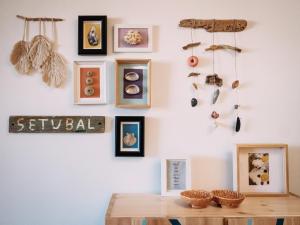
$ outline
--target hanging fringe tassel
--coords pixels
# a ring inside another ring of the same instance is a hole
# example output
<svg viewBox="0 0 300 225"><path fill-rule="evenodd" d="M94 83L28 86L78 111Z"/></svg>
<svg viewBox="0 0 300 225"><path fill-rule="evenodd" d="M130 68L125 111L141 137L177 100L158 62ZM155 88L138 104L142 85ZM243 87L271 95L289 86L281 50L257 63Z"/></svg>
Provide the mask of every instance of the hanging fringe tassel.
<svg viewBox="0 0 300 225"><path fill-rule="evenodd" d="M32 70L32 67L31 62L28 55L30 46L30 42L26 41L25 40L26 35L28 32L28 21L25 21L24 26L23 39L15 44L11 53L10 58L10 62L14 65L16 70L21 74L25 74L27 75L31 74Z"/></svg>
<svg viewBox="0 0 300 225"><path fill-rule="evenodd" d="M50 54L52 47L52 45L50 41L45 36L41 35L36 35L31 42L31 44L29 52L29 57L32 63L33 68L39 70L40 70L42 66L46 61Z"/></svg>
<svg viewBox="0 0 300 225"><path fill-rule="evenodd" d="M50 56L42 67L43 77L43 81L49 86L62 87L66 80L67 76L66 62L64 58L59 54L55 52L51 52Z"/></svg>

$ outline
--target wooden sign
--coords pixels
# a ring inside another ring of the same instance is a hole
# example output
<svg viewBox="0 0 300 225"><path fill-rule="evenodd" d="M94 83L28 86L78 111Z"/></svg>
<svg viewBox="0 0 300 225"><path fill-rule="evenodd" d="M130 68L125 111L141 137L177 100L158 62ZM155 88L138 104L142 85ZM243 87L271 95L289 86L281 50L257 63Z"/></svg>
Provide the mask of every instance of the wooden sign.
<svg viewBox="0 0 300 225"><path fill-rule="evenodd" d="M105 116L10 116L9 121L9 132L12 133L104 133L105 129Z"/></svg>

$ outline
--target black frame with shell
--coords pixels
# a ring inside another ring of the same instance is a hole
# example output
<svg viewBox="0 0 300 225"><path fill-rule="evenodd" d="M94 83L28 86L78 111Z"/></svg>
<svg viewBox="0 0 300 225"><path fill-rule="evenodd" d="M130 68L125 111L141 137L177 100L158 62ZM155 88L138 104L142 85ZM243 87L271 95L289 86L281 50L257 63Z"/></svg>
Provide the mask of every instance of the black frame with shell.
<svg viewBox="0 0 300 225"><path fill-rule="evenodd" d="M78 55L107 55L107 16L103 15L100 16L96 15L91 15L87 16L78 16ZM101 47L99 48L93 48L91 45L91 48L84 48L84 34L85 36L84 30L84 26L85 22L89 22L93 23L93 22L102 24L101 25L101 30L99 35L98 33L98 39L101 43Z"/></svg>
<svg viewBox="0 0 300 225"><path fill-rule="evenodd" d="M144 131L145 117L143 116L116 116L115 119L115 156L118 157L144 157ZM134 122L138 123L138 137L136 137L139 144L137 145L139 146L138 151L124 151L122 148L122 141L126 141L128 140L123 140L121 129L122 129L122 122Z"/></svg>

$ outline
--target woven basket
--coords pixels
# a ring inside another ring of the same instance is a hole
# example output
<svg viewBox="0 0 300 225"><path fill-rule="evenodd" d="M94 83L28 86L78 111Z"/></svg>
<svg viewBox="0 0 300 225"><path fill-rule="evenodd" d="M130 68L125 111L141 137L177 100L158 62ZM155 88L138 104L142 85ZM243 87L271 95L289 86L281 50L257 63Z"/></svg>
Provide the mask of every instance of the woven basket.
<svg viewBox="0 0 300 225"><path fill-rule="evenodd" d="M211 193L203 190L189 190L181 192L181 198L189 204L193 208L206 208L211 201L213 196Z"/></svg>
<svg viewBox="0 0 300 225"><path fill-rule="evenodd" d="M242 194L241 193L229 190L214 190L212 191L213 197L213 201L214 201L222 206L225 206L231 208L237 208L241 202L245 199L245 196Z"/></svg>

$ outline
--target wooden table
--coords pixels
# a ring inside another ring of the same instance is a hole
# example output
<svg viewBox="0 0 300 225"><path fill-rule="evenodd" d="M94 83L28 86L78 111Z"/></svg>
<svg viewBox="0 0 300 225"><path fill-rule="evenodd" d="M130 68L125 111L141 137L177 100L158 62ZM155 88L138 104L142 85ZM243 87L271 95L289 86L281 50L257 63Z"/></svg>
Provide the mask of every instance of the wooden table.
<svg viewBox="0 0 300 225"><path fill-rule="evenodd" d="M203 209L193 209L178 197L163 197L159 195L149 194L113 194L108 208L106 214L106 225L225 225L300 225L300 198L295 196L281 197L247 197L239 207L234 209L217 207L213 204Z"/></svg>

